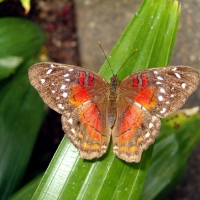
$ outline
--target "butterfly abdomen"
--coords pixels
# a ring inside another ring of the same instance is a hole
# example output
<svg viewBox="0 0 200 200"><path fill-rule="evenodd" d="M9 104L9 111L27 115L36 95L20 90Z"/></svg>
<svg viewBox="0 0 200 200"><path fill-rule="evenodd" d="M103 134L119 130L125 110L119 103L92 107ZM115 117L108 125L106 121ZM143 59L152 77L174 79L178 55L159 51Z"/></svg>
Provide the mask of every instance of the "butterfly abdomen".
<svg viewBox="0 0 200 200"><path fill-rule="evenodd" d="M113 127L115 123L117 113L116 108L117 91L119 83L118 84L118 79L116 75L112 76L114 77L111 77L110 87L109 92L110 90L109 98L108 111L108 115L109 123L110 127Z"/></svg>

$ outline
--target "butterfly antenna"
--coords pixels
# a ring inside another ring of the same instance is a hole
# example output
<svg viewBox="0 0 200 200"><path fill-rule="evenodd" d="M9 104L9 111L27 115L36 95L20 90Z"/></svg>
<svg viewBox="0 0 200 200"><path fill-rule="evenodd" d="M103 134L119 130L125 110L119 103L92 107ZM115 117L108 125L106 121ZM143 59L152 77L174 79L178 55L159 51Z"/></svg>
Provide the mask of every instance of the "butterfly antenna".
<svg viewBox="0 0 200 200"><path fill-rule="evenodd" d="M114 76L114 74L112 68L108 59L102 47L100 42L98 40L98 43L107 61L109 65L111 71Z"/></svg>
<svg viewBox="0 0 200 200"><path fill-rule="evenodd" d="M122 65L119 69L117 73L118 73L127 62L133 55L135 53L139 50L137 49L136 48L133 52L128 58Z"/></svg>

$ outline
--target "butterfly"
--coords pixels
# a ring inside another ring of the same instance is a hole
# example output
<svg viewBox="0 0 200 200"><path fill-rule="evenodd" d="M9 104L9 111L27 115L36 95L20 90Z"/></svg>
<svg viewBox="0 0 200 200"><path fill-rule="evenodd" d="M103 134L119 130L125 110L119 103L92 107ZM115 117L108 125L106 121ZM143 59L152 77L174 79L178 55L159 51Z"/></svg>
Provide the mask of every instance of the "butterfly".
<svg viewBox="0 0 200 200"><path fill-rule="evenodd" d="M184 66L173 66L149 69L139 71L128 76L120 82L116 74L112 76L109 83L102 78L101 76L90 70L75 66L50 62L42 62L29 67L29 76L30 82L39 93L43 100L48 106L62 115L62 127L67 136L80 152L80 156L85 159L100 158L107 150L112 133L113 147L113 152L119 158L128 162L139 162L141 159L142 152L148 148L150 144L154 143L155 139L158 135L161 124L160 119L165 117L174 112L183 105L190 94L197 88L199 80L199 75L197 71L190 67Z"/></svg>

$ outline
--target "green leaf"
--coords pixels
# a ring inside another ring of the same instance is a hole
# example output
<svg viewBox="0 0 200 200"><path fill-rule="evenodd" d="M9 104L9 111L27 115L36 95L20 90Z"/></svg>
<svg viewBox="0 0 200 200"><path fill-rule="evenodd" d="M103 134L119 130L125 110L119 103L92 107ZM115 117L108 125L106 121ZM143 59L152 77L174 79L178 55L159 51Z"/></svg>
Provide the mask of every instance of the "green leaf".
<svg viewBox="0 0 200 200"><path fill-rule="evenodd" d="M6 78L10 75L14 73L17 68L24 60L29 59L37 54L41 48L45 40L45 38L44 33L40 30L38 26L32 22L24 19L18 18L6 17L8 18L1 18L0 21L0 47L1 45L0 52L0 80Z"/></svg>
<svg viewBox="0 0 200 200"><path fill-rule="evenodd" d="M139 164L133 163L127 163L114 156L112 152L112 146L111 144L107 154L100 158L92 161L87 161L79 158L78 150L64 137L42 180L32 199L120 199L132 199L137 200L140 196L146 176L153 148L153 144L148 150L143 153L142 159ZM179 9L177 1L165 0L145 0L142 4L116 44L108 58L113 70L121 80L132 72L151 67L164 66L168 64L172 52L179 20ZM100 72L100 73L107 81L113 75L106 60ZM136 48L139 50L126 63L118 73L118 71L123 64Z"/></svg>
<svg viewBox="0 0 200 200"><path fill-rule="evenodd" d="M0 179L0 199L7 199L19 183L24 173L30 157L35 141L37 135L45 114L44 105L41 99L38 95L36 91L32 88L29 82L27 74L28 67L39 60L32 60L24 63L19 69L15 75L10 77L10 78L0 82L0 149L0 155L1 159L0 166L0 170L1 174Z"/></svg>
<svg viewBox="0 0 200 200"><path fill-rule="evenodd" d="M25 10L25 14L29 14L28 13L30 10L31 4L30 0L20 0L21 3Z"/></svg>
<svg viewBox="0 0 200 200"><path fill-rule="evenodd" d="M23 200L32 199L30 198L34 195L33 194L37 187L41 179L42 175L41 175L37 177L31 181L22 188L15 193L15 194L11 196L12 197L8 199L10 200Z"/></svg>
<svg viewBox="0 0 200 200"><path fill-rule="evenodd" d="M44 34L38 26L34 23L28 20L20 18L8 17L4 18L1 18L0 21L0 52L0 57L2 58L10 56L15 56L20 57L25 59L29 59L37 54L41 48L45 40L45 36Z"/></svg>
<svg viewBox="0 0 200 200"><path fill-rule="evenodd" d="M22 57L12 56L8 56L3 58L0 57L0 80L4 79L4 78L9 76L10 74L14 73L17 67L22 63L23 59Z"/></svg>
<svg viewBox="0 0 200 200"><path fill-rule="evenodd" d="M145 183L142 194L140 200L162 199L166 194L170 192L173 187L177 184L185 171L187 164L187 160L192 150L196 144L200 139L200 122L198 113L198 109L189 109L197 113L190 116L187 114L185 110L180 111L162 120L161 132L157 139L153 154L151 163Z"/></svg>

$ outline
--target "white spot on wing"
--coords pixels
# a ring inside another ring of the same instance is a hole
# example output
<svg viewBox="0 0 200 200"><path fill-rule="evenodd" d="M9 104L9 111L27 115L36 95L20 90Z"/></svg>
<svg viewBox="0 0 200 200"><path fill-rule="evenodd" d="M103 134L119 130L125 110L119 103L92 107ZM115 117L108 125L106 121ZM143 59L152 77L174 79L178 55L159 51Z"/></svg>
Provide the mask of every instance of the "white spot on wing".
<svg viewBox="0 0 200 200"><path fill-rule="evenodd" d="M56 100L59 100L60 98L61 97L56 97Z"/></svg>
<svg viewBox="0 0 200 200"><path fill-rule="evenodd" d="M46 74L50 74L52 71L52 69L49 69Z"/></svg>
<svg viewBox="0 0 200 200"><path fill-rule="evenodd" d="M76 132L74 128L73 129L72 127L71 132L75 134Z"/></svg>
<svg viewBox="0 0 200 200"><path fill-rule="evenodd" d="M147 109L146 108L142 106L142 108L141 109L145 111L147 111Z"/></svg>
<svg viewBox="0 0 200 200"><path fill-rule="evenodd" d="M153 122L152 124L150 121L149 126L150 129L153 128L154 124L153 126Z"/></svg>
<svg viewBox="0 0 200 200"><path fill-rule="evenodd" d="M177 78L180 79L181 78L180 74L176 73L174 73Z"/></svg>
<svg viewBox="0 0 200 200"><path fill-rule="evenodd" d="M170 104L169 100L168 102L167 100L166 104Z"/></svg>
<svg viewBox="0 0 200 200"><path fill-rule="evenodd" d="M55 92L55 90L52 90L53 95Z"/></svg>
<svg viewBox="0 0 200 200"><path fill-rule="evenodd" d="M165 93L165 89L164 88L160 88L160 92L163 93Z"/></svg>
<svg viewBox="0 0 200 200"><path fill-rule="evenodd" d="M157 76L158 81L159 80L163 80L164 79L160 76Z"/></svg>
<svg viewBox="0 0 200 200"><path fill-rule="evenodd" d="M62 104L58 104L58 107L63 110L64 108L64 106Z"/></svg>
<svg viewBox="0 0 200 200"><path fill-rule="evenodd" d="M186 87L186 83L182 83L181 85L184 90Z"/></svg>
<svg viewBox="0 0 200 200"><path fill-rule="evenodd" d="M64 77L67 77L71 74L66 73L65 75L64 73Z"/></svg>
<svg viewBox="0 0 200 200"><path fill-rule="evenodd" d="M60 89L63 90L66 88L66 85L62 85Z"/></svg>
<svg viewBox="0 0 200 200"><path fill-rule="evenodd" d="M162 114L164 114L165 113L167 109L165 108L161 108L163 109L159 112Z"/></svg>
<svg viewBox="0 0 200 200"><path fill-rule="evenodd" d="M134 104L143 110L146 111L147 109L137 102L134 102Z"/></svg>
<svg viewBox="0 0 200 200"><path fill-rule="evenodd" d="M151 135L150 134L148 131L145 135L146 139L147 138Z"/></svg>
<svg viewBox="0 0 200 200"><path fill-rule="evenodd" d="M69 94L65 92L61 95L65 98L67 98L68 95Z"/></svg>
<svg viewBox="0 0 200 200"><path fill-rule="evenodd" d="M142 105L137 102L134 102L134 104L140 108L142 108Z"/></svg>
<svg viewBox="0 0 200 200"><path fill-rule="evenodd" d="M165 100L164 99L163 96L159 95L161 96L158 96L158 100L161 101Z"/></svg>
<svg viewBox="0 0 200 200"><path fill-rule="evenodd" d="M70 72L74 70L75 69L70 68L69 70Z"/></svg>
<svg viewBox="0 0 200 200"><path fill-rule="evenodd" d="M65 79L66 81L70 81L70 79Z"/></svg>
<svg viewBox="0 0 200 200"><path fill-rule="evenodd" d="M162 82L157 81L156 83L157 85L164 84Z"/></svg>
<svg viewBox="0 0 200 200"><path fill-rule="evenodd" d="M119 149L118 146L114 146L113 149L115 150Z"/></svg>
<svg viewBox="0 0 200 200"><path fill-rule="evenodd" d="M45 79L41 79L41 83L44 84L45 83Z"/></svg>
<svg viewBox="0 0 200 200"><path fill-rule="evenodd" d="M49 65L53 68L55 67L53 64Z"/></svg>
<svg viewBox="0 0 200 200"><path fill-rule="evenodd" d="M172 94L169 96L173 98L174 96L174 94Z"/></svg>
<svg viewBox="0 0 200 200"><path fill-rule="evenodd" d="M71 118L67 120L70 124L73 124L73 119Z"/></svg>
<svg viewBox="0 0 200 200"><path fill-rule="evenodd" d="M158 71L154 70L154 74L158 74Z"/></svg>
<svg viewBox="0 0 200 200"><path fill-rule="evenodd" d="M172 71L176 71L177 69L177 67L176 67L172 69Z"/></svg>

